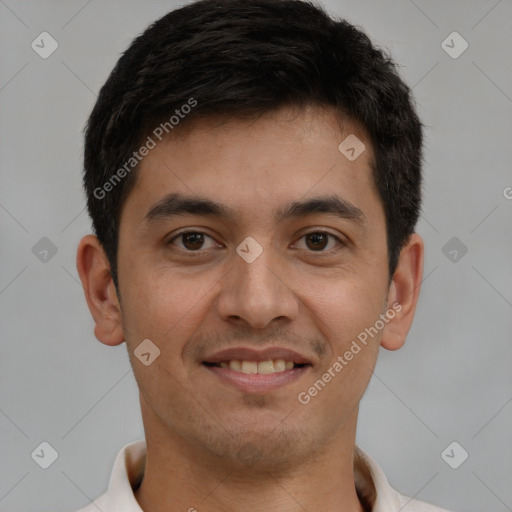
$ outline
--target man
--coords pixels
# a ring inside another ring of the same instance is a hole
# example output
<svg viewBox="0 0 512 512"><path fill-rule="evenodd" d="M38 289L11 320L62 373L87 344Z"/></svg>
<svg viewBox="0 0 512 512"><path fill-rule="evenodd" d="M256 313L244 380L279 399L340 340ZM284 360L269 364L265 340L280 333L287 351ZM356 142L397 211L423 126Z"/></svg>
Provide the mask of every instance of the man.
<svg viewBox="0 0 512 512"><path fill-rule="evenodd" d="M333 20L319 7L297 0L202 0L171 12L148 28L124 53L100 93L86 130L84 182L95 233L81 239L76 263L99 340L108 346L126 343L139 391L146 440L128 444L118 455L107 492L83 510L89 512L245 511L432 512L440 508L404 497L391 488L375 461L355 445L358 405L372 375L380 346L393 351L403 346L415 312L423 271L423 241L414 231L421 205L421 128L408 89L395 72L393 63L359 30L342 20Z"/></svg>

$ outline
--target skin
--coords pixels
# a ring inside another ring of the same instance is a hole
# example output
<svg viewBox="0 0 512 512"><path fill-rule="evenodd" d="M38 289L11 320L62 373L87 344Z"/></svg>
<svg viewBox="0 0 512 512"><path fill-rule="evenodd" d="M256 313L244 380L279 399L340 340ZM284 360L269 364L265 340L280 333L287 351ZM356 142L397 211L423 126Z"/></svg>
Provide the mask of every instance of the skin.
<svg viewBox="0 0 512 512"><path fill-rule="evenodd" d="M255 121L210 119L191 122L183 132L163 140L141 163L135 187L128 196L121 215L118 258L119 296L109 275L109 263L96 237L88 234L79 243L76 263L99 341L110 346L126 342L138 386L148 451L144 481L135 496L145 512L195 509L213 511L363 511L354 484L354 448L359 402L369 383L380 346L392 351L402 347L412 322L420 290L423 268L423 240L414 233L403 249L390 287L384 210L373 181L371 144L363 128L348 119L340 120L333 110L312 106L296 112L284 107ZM267 393L245 393L221 380L200 363L217 350L241 346L259 349L274 346L289 347L309 358L314 364L294 382ZM189 214L147 223L144 217L154 204L172 191L225 204L235 212L234 218ZM398 301L402 309L306 406L298 401L298 394L309 389L349 348L352 341ZM275 209L296 201L335 194L363 211L364 223L326 213L276 220ZM351 132L364 142L366 149L355 161L349 161L337 147ZM250 265L236 253L236 247L249 235L264 249L261 255ZM147 367L134 356L134 349L147 338L160 349L160 356ZM206 233L204 249L198 256L182 238L172 238L184 230ZM308 243L304 235L322 229L334 236L324 250Z"/></svg>

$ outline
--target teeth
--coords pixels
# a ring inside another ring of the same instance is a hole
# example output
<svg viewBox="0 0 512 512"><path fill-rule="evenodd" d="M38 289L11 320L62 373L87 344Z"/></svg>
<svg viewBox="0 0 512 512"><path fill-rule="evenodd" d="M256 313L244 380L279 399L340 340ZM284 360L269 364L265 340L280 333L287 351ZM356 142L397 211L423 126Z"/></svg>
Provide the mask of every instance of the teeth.
<svg viewBox="0 0 512 512"><path fill-rule="evenodd" d="M224 361L219 364L223 368L229 368L232 370L248 374L269 374L277 372L284 372L282 371L293 369L294 365L293 361L286 361L282 359L278 359L274 360L269 360L260 362L250 361L231 360L230 362Z"/></svg>
<svg viewBox="0 0 512 512"><path fill-rule="evenodd" d="M230 370L239 371L241 371L242 366L241 361L235 360L228 362Z"/></svg>
<svg viewBox="0 0 512 512"><path fill-rule="evenodd" d="M277 372L281 372L286 370L284 369L288 369L293 368L293 362L289 361L290 362L285 362L284 360L280 359L274 361L274 370ZM287 368L286 365L288 364L292 365Z"/></svg>
<svg viewBox="0 0 512 512"><path fill-rule="evenodd" d="M275 369L274 364L272 360L268 361L258 362L257 371L260 374L267 374L274 373Z"/></svg>
<svg viewBox="0 0 512 512"><path fill-rule="evenodd" d="M241 364L241 371L242 373L251 374L257 374L258 372L258 364L257 362L247 361L243 361Z"/></svg>

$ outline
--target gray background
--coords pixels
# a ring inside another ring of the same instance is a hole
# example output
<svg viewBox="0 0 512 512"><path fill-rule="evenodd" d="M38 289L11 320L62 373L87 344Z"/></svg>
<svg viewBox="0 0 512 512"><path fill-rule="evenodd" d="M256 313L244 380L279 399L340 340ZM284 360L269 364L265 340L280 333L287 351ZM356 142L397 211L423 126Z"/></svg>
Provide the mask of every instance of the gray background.
<svg viewBox="0 0 512 512"><path fill-rule="evenodd" d="M415 322L405 347L396 353L384 350L361 408L358 443L380 462L391 484L402 492L456 511L512 511L512 342L512 201L505 196L512 183L512 61L512 4L511 0L453 1L390 0L366 1L330 0L323 5L366 29L376 43L390 49L416 96L420 115L427 126L424 211L417 230L426 240L425 278ZM122 445L143 436L137 390L124 345L110 349L96 341L75 266L76 243L91 230L81 189L82 129L100 88L124 48L151 22L179 4L171 1L26 1L0 0L0 92L1 215L0 278L1 344L0 365L0 511L70 511L85 505L106 490L114 458ZM49 442L60 455L54 464L44 471L30 456L43 440ZM46 60L31 49L31 43L42 31L49 31L60 47ZM470 454L458 470L447 466L440 453L455 440ZM440 45L451 32L458 31L470 47L455 60ZM31 250L42 237L49 237L58 253L42 262ZM442 250L452 237L458 237L457 262L451 245ZM461 258L461 243L469 250Z"/></svg>

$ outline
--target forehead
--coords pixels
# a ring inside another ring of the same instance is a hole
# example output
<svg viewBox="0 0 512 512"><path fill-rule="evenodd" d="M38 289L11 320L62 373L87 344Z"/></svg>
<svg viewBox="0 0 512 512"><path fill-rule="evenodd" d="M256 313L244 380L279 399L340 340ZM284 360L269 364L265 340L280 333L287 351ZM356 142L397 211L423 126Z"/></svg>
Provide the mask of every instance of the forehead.
<svg viewBox="0 0 512 512"><path fill-rule="evenodd" d="M209 197L244 215L261 216L276 211L276 207L309 197L337 194L364 210L372 206L378 208L380 203L373 179L373 156L371 144L363 127L348 118L342 118L333 110L316 107L310 107L301 110L285 108L262 116L252 121L235 119L221 120L217 118L194 120L175 133L159 142L139 164L135 185L129 195L124 208L135 214L134 220L141 221L150 208L167 194L176 192L192 196Z"/></svg>

